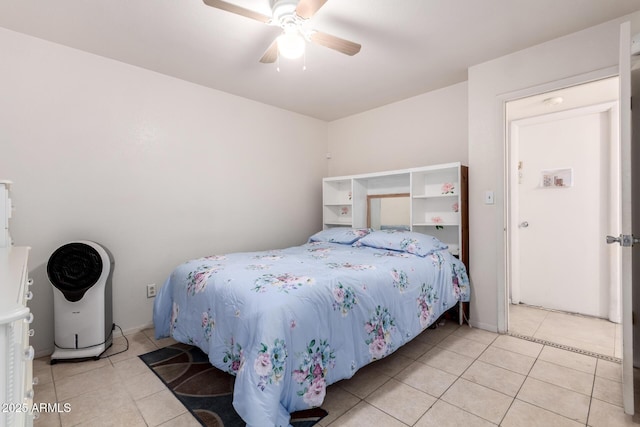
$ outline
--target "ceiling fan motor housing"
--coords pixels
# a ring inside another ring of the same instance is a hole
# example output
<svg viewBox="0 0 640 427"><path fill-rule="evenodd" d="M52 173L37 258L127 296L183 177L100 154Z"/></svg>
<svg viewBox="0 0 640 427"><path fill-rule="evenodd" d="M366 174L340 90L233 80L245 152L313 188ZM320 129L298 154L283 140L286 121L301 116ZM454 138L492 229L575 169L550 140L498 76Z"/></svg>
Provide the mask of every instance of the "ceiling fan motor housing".
<svg viewBox="0 0 640 427"><path fill-rule="evenodd" d="M281 25L281 26L296 20L297 16L296 13L296 9L298 2L297 0L274 0L272 7L272 15L274 23Z"/></svg>

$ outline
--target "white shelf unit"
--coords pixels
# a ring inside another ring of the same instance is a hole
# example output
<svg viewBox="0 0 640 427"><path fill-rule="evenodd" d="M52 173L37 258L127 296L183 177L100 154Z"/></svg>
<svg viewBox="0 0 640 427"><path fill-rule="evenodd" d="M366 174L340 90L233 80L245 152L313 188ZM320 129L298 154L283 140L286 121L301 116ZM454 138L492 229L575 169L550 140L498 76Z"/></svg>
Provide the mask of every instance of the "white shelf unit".
<svg viewBox="0 0 640 427"><path fill-rule="evenodd" d="M323 219L325 228L329 227L338 226L352 227L353 221L353 201L352 203L353 188L351 179L337 178L338 179L325 178L323 181Z"/></svg>
<svg viewBox="0 0 640 427"><path fill-rule="evenodd" d="M328 228L337 226L356 227L367 227L367 196L391 194L409 194L410 206L410 230L436 236L449 245L451 252L462 260L468 267L468 183L468 169L460 163L444 164L376 173L325 178L323 180L323 228Z"/></svg>
<svg viewBox="0 0 640 427"><path fill-rule="evenodd" d="M411 230L432 235L449 245L449 249L454 255L459 256L468 268L468 168L460 163L453 163L428 167L412 171L411 178Z"/></svg>

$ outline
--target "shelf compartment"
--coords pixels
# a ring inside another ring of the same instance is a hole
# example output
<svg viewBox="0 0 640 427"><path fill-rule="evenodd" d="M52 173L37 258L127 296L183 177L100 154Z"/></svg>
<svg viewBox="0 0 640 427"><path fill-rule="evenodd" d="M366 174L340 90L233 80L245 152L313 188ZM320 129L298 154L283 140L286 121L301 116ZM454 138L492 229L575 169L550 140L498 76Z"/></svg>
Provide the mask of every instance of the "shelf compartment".
<svg viewBox="0 0 640 427"><path fill-rule="evenodd" d="M433 211L429 212L425 212L423 218L418 217L414 217L414 223L421 223L427 225L435 225L433 226L442 225L459 225L460 221L460 217L458 212L448 212Z"/></svg>
<svg viewBox="0 0 640 427"><path fill-rule="evenodd" d="M325 206L330 205L352 205L352 179L340 179L338 180L324 180L323 197L323 203Z"/></svg>

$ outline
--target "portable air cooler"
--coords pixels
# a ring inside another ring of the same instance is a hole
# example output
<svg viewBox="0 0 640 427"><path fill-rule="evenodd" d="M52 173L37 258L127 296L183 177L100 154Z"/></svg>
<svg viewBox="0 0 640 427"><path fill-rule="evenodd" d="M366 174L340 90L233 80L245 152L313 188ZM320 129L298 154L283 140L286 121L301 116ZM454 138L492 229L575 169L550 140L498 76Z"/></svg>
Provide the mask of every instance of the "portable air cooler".
<svg viewBox="0 0 640 427"><path fill-rule="evenodd" d="M60 247L51 256L47 265L47 274L53 287L54 303L54 325L55 349L51 357L51 363L55 363L59 360L92 358L97 359L112 343L112 290L111 279L113 268L113 260L105 248L92 241L74 241Z"/></svg>

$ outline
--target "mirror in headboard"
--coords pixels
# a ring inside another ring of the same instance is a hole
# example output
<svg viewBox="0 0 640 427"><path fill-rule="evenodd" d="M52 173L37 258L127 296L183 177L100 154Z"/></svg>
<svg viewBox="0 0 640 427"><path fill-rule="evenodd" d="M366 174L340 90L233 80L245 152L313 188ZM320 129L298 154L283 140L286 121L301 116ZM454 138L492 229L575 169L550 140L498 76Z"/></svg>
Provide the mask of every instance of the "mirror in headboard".
<svg viewBox="0 0 640 427"><path fill-rule="evenodd" d="M376 230L395 228L410 230L410 193L396 193L394 194L380 194L367 196L367 226Z"/></svg>

